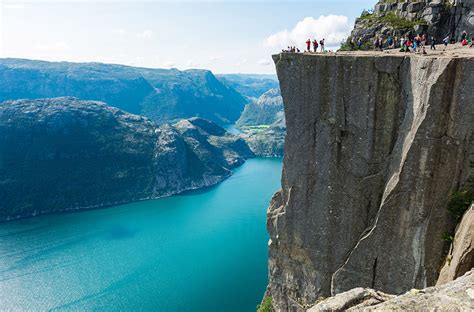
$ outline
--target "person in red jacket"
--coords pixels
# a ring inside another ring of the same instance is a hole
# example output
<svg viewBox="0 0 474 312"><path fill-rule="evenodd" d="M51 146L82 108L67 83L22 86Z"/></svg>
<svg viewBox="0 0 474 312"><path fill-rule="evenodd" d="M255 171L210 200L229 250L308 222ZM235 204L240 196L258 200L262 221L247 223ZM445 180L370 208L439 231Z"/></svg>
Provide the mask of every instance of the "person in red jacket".
<svg viewBox="0 0 474 312"><path fill-rule="evenodd" d="M314 52L317 52L318 46L318 42L315 38L312 43L313 43L313 48Z"/></svg>
<svg viewBox="0 0 474 312"><path fill-rule="evenodd" d="M309 52L311 47L311 41L309 38L306 42L307 47L307 51Z"/></svg>

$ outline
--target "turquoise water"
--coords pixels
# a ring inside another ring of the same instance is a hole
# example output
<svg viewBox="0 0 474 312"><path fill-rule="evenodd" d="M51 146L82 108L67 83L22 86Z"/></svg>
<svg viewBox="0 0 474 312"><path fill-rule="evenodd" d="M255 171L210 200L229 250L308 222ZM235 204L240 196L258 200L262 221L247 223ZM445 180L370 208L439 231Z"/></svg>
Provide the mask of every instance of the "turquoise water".
<svg viewBox="0 0 474 312"><path fill-rule="evenodd" d="M87 310L206 311L254 311L265 290L267 279L267 240L265 214L271 195L280 187L281 159L252 159L236 170L234 175L222 183L212 188L163 199L134 203L111 208L67 214L43 216L24 220L0 224L0 309L43 310L47 309L72 310Z"/></svg>

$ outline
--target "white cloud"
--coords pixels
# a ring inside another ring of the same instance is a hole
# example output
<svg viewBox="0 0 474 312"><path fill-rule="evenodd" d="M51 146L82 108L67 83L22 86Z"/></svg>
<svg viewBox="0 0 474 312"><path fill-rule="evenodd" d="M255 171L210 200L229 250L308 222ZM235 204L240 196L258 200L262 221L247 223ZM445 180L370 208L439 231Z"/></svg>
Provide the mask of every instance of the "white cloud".
<svg viewBox="0 0 474 312"><path fill-rule="evenodd" d="M239 59L235 65L235 66L239 67L245 64L247 64L248 60L245 58L241 58L243 59Z"/></svg>
<svg viewBox="0 0 474 312"><path fill-rule="evenodd" d="M11 3L13 4L6 3L8 4L4 4L4 8L9 9L24 9L25 7L26 6L22 3L16 4ZM1 7L1 2L0 5Z"/></svg>
<svg viewBox="0 0 474 312"><path fill-rule="evenodd" d="M307 17L297 23L295 27L291 31L285 30L271 35L265 39L264 44L265 46L273 48L285 48L288 46L298 46L303 47L308 38L320 40L325 38L326 46L331 48L338 47L342 40L347 37L350 33L352 26L347 16L337 15L330 15L326 16L321 16L315 20L313 17Z"/></svg>
<svg viewBox="0 0 474 312"><path fill-rule="evenodd" d="M271 61L267 59L262 59L257 62L258 64L263 66L267 66L271 64Z"/></svg>
<svg viewBox="0 0 474 312"><path fill-rule="evenodd" d="M164 66L166 68L174 68L175 66L175 62L173 61L169 61L165 63Z"/></svg>
<svg viewBox="0 0 474 312"><path fill-rule="evenodd" d="M153 36L153 32L152 31L148 29L149 30L145 30L142 32L137 34L138 37L144 39L149 39Z"/></svg>
<svg viewBox="0 0 474 312"><path fill-rule="evenodd" d="M44 51L50 52L54 52L63 51L67 49L68 48L68 44L66 42L60 41L59 42L45 43L41 44L37 46L37 49Z"/></svg>
<svg viewBox="0 0 474 312"><path fill-rule="evenodd" d="M217 56L213 55L215 56L210 56L209 60L213 62L216 61L220 60L222 58L221 56Z"/></svg>

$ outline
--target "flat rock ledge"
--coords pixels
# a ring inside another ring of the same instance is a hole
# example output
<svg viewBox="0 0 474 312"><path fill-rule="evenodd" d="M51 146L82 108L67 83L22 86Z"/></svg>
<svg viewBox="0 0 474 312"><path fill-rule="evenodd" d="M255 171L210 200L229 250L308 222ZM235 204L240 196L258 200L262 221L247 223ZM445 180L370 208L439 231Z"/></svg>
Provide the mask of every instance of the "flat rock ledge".
<svg viewBox="0 0 474 312"><path fill-rule="evenodd" d="M398 296L389 295L372 289L356 288L326 299L307 310L309 312L336 311L474 311L474 270L471 270L461 277L444 285L431 287L421 290L414 289L402 295Z"/></svg>

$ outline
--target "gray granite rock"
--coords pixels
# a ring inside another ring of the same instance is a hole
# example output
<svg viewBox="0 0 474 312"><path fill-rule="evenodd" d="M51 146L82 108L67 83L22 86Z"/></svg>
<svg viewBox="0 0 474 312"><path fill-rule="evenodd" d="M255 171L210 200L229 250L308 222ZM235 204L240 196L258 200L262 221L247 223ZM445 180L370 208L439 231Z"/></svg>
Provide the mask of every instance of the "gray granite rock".
<svg viewBox="0 0 474 312"><path fill-rule="evenodd" d="M334 312L345 311L406 311L474 311L474 271L470 271L463 276L455 280L441 286L432 287L420 290L414 289L402 295L397 297L377 292L371 289L365 289L359 288L348 291L322 301L307 311L310 312L326 312L330 311Z"/></svg>
<svg viewBox="0 0 474 312"><path fill-rule="evenodd" d="M437 285L441 285L453 280L461 276L474 267L474 203L466 212L456 230L453 243L451 245L447 258L438 278Z"/></svg>
<svg viewBox="0 0 474 312"><path fill-rule="evenodd" d="M281 191L273 200L268 211L269 249L269 291L275 309L281 311L302 311L322 297L326 297L358 287L372 288L389 293L400 294L412 288L423 288L436 282L446 244L442 239L444 231L450 231L454 227L447 209L450 193L473 173L474 160L469 152L474 140L474 103L470 86L474 85L474 63L472 58L463 58L388 55L372 54L317 55L281 54L274 57L285 107L287 131Z"/></svg>

